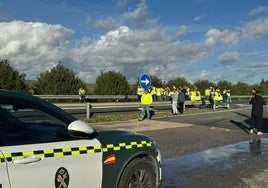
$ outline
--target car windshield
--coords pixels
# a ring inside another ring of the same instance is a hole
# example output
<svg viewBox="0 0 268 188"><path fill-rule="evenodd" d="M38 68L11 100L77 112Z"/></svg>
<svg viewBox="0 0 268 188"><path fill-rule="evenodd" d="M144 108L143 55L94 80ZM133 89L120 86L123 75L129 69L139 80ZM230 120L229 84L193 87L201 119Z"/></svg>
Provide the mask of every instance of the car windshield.
<svg viewBox="0 0 268 188"><path fill-rule="evenodd" d="M52 142L65 140L70 138L68 134L67 127L68 125L56 118L51 114L41 108L37 108L30 104L25 104L17 101L13 103L12 102L6 103L0 103L0 145L11 145L28 144L48 142Z"/></svg>

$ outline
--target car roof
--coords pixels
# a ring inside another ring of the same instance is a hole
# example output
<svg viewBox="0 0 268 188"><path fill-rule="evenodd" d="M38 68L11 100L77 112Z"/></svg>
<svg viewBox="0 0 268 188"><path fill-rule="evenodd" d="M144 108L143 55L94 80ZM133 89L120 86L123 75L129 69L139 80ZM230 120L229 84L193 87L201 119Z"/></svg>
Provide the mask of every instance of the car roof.
<svg viewBox="0 0 268 188"><path fill-rule="evenodd" d="M36 108L38 108L48 112L51 114L52 114L63 121L67 123L73 122L74 121L78 119L72 116L72 115L68 113L51 103L47 101L36 96L16 91L1 89L0 90L0 102L3 103L7 102L8 101L22 101L30 104Z"/></svg>

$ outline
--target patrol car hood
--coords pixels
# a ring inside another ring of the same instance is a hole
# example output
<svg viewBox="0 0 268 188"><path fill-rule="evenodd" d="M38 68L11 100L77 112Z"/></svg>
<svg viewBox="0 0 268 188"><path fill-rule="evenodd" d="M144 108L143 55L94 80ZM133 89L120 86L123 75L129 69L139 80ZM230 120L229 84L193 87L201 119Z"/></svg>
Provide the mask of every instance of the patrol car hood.
<svg viewBox="0 0 268 188"><path fill-rule="evenodd" d="M122 130L96 130L96 137L100 140L105 143L115 142L128 141L146 141L154 143L153 139L145 135L136 133L134 132Z"/></svg>

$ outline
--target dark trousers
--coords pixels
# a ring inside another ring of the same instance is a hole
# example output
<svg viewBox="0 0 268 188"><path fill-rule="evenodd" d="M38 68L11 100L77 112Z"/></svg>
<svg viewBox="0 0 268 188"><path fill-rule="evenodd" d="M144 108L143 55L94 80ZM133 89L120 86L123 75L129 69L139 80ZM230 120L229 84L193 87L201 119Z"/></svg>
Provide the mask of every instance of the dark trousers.
<svg viewBox="0 0 268 188"><path fill-rule="evenodd" d="M262 120L263 120L262 116L254 115L252 115L251 129L255 128L259 131L262 131Z"/></svg>
<svg viewBox="0 0 268 188"><path fill-rule="evenodd" d="M179 102L178 107L179 109L178 110L180 114L183 114L184 112L184 102Z"/></svg>

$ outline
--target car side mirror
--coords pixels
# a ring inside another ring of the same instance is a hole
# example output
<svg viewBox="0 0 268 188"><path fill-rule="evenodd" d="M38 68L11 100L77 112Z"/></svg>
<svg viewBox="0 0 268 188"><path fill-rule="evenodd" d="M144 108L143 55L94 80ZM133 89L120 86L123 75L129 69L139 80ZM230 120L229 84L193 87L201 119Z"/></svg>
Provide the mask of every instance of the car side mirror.
<svg viewBox="0 0 268 188"><path fill-rule="evenodd" d="M94 131L95 130L86 123L80 120L77 120L73 122L68 125L68 132L70 136L78 138L88 138Z"/></svg>

